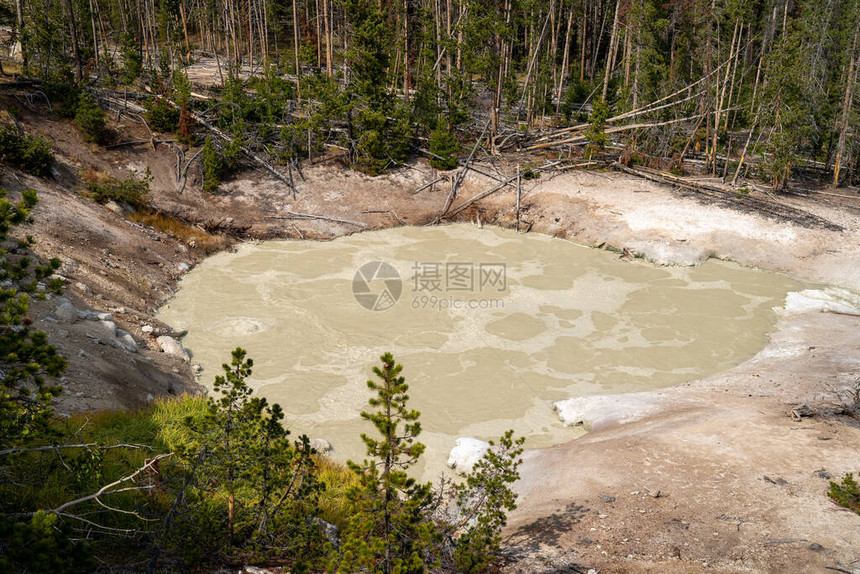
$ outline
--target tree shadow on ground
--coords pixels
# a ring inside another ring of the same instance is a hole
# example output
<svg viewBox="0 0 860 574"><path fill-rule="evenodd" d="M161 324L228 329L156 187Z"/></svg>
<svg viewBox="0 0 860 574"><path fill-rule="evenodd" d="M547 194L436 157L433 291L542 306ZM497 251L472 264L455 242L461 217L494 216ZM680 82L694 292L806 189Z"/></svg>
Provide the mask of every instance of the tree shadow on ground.
<svg viewBox="0 0 860 574"><path fill-rule="evenodd" d="M573 502L551 514L521 526L509 536L503 545L501 553L501 565L515 565L515 571L522 572L526 571L543 574L585 574L589 567L572 560L576 553L572 551L569 542L562 543L562 538L567 535L569 537L574 528L591 509ZM561 552L552 553L557 556L547 563L543 551L548 547Z"/></svg>
<svg viewBox="0 0 860 574"><path fill-rule="evenodd" d="M580 522L585 515L590 509L575 503L571 503L548 516L539 519L519 527L509 538L507 542L509 546L515 547L525 552L538 550L542 546L548 546L556 548L562 548L560 541L561 536L571 531L576 524Z"/></svg>

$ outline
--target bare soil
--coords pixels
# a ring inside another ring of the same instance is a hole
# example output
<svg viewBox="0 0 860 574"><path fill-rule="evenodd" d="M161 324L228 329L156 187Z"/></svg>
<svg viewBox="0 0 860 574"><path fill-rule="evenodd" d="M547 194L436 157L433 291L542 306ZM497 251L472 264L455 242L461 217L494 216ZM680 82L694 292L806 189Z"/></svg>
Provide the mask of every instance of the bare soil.
<svg viewBox="0 0 860 574"><path fill-rule="evenodd" d="M602 428L568 444L525 453L519 505L506 530L506 571L511 572L780 572L820 572L831 563L850 568L860 560L860 516L839 508L827 499L828 478L860 470L860 430L855 419L825 414L840 401L834 391L852 384L860 375L860 317L811 312L780 319L769 346L751 360L719 376L663 391L657 412L633 423ZM212 196L200 191L199 165L180 194L176 181L177 150L170 144L138 144L106 149L84 143L72 125L10 102L23 126L51 138L60 163L55 178L44 180L0 167L0 184L14 193L31 186L41 194L32 229L42 256L60 256L74 306L110 312L119 326L133 334L141 349L137 354L97 343L89 322L61 323L51 316L53 301L36 304L34 318L70 360L61 412L136 407L159 395L198 390L190 365L161 353L145 325L168 332L150 313L174 292L184 269L200 261L208 251L197 238L136 224L117 206L99 206L85 196L81 174L88 171L122 177L151 170L152 205L195 229L217 230L232 242L277 237L329 238L364 230L433 223L445 203L451 186L447 179L416 194L414 190L440 176L422 160L373 179L344 169L334 152L296 176L298 195L293 199L284 186L263 172L247 170ZM695 195L616 173L550 171L523 184L521 228L619 251L619 257L648 259L661 264L695 264L710 257L726 258L810 281L860 290L860 196L852 189L825 189L833 195L783 196L772 199L812 212L844 227L843 232L806 228L706 201ZM515 189L510 186L462 212L460 219L512 227L516 224ZM455 206L494 184L492 178L472 172L459 192ZM115 126L118 141L149 139L142 127L125 118ZM480 163L482 172L512 174L517 158ZM787 413L800 403L823 414L796 420ZM294 213L314 214L356 223L300 218Z"/></svg>

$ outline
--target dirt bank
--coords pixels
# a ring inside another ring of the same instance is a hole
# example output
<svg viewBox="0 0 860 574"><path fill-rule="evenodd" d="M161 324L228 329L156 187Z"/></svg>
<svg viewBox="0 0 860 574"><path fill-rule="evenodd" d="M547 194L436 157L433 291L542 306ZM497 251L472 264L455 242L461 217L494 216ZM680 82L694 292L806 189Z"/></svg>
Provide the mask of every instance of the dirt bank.
<svg viewBox="0 0 860 574"><path fill-rule="evenodd" d="M758 572L819 571L827 564L848 564L860 556L860 517L839 509L826 498L827 476L860 469L860 431L851 419L817 416L795 421L785 413L797 402L819 409L837 401L833 390L852 384L860 375L858 317L813 312L781 318L771 344L754 359L718 377L662 392L657 411L627 425L606 426L572 443L527 454L521 480L521 503L506 532L511 572L598 570L602 572ZM56 299L36 306L36 321L70 359L66 395L59 406L66 411L137 406L157 395L195 389L191 370L185 362L160 352L154 336L170 329L152 320L151 311L174 291L182 272L206 255L210 229L238 240L273 237L332 237L361 230L432 222L447 200L449 181L414 191L440 176L420 161L383 178L370 178L342 169L335 159L304 169L295 199L272 178L252 170L225 184L217 195L203 195L196 174L181 191L176 182L176 150L167 144L122 146L108 150L84 144L70 125L21 108L21 122L52 139L60 164L55 178L46 182L8 169L0 170L0 184L14 192L32 186L41 196L33 230L41 254L61 257L72 308L112 313L110 322L134 338L137 352L112 344L123 336L115 330L106 334L101 320L58 317ZM693 264L713 255L785 273L800 279L860 289L860 201L855 190L828 190L841 196L783 197L777 199L821 216L846 228L843 232L809 229L723 206L630 176L598 172L549 172L523 185L522 228L617 250L622 258L641 256L662 263ZM140 224L84 197L81 173L94 172L122 177L148 169L153 176L151 200L156 207L188 225L176 234ZM516 220L514 189L509 188L464 211L461 218L513 227ZM493 184L490 177L473 173L466 181L454 206ZM116 126L123 140L148 139L132 122ZM322 215L342 222L296 217L296 213ZM510 174L513 164L497 164L500 171Z"/></svg>

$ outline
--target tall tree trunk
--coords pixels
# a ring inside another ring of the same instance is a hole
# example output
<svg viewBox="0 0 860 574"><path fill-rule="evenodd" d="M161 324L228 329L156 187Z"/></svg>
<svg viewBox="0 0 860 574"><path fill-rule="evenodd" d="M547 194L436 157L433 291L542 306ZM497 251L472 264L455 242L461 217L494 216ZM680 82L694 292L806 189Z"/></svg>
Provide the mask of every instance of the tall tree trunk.
<svg viewBox="0 0 860 574"><path fill-rule="evenodd" d="M605 100L607 96L609 80L613 69L616 49L618 41L618 35L620 16L620 12L621 0L616 0L615 9L615 13L611 32L609 49L607 57L606 71L602 91L602 99Z"/></svg>
<svg viewBox="0 0 860 574"><path fill-rule="evenodd" d="M297 81L297 90L298 104L301 105L301 71L299 54L300 48L300 33L297 12L297 0L292 0L293 29L294 45L295 70Z"/></svg>
<svg viewBox="0 0 860 574"><path fill-rule="evenodd" d="M27 51L27 43L25 39L24 0L16 0L17 24L18 41L20 42L21 46L22 68L26 69L28 64Z"/></svg>
<svg viewBox="0 0 860 574"><path fill-rule="evenodd" d="M191 54L190 45L188 34L187 24L184 5L184 2L179 2L179 8L180 14L186 48L186 62L190 62L191 58Z"/></svg>
<svg viewBox="0 0 860 574"><path fill-rule="evenodd" d="M323 21L325 30L326 58L326 70L329 77L333 77L333 64L332 60L333 56L331 25L329 11L330 7L329 4L329 0L323 0L323 9L324 17Z"/></svg>
<svg viewBox="0 0 860 574"><path fill-rule="evenodd" d="M408 0L403 0L403 23L404 45L404 63L403 86L404 98L407 103L409 100L409 93L410 83L409 76L410 72L409 61L409 28L408 5Z"/></svg>
<svg viewBox="0 0 860 574"><path fill-rule="evenodd" d="M69 22L74 62L75 60L75 79L79 84L82 80L82 66L79 49L76 25L73 7L72 0L66 0L66 5Z"/></svg>
<svg viewBox="0 0 860 574"><path fill-rule="evenodd" d="M558 115L562 97L562 91L568 71L570 50L572 23L574 19L574 10L572 5L569 11L565 37L564 50L560 76L558 80L556 92L556 104L555 113Z"/></svg>
<svg viewBox="0 0 860 574"><path fill-rule="evenodd" d="M845 149L850 116L853 104L853 97L858 75L857 69L858 65L856 61L856 50L858 39L858 30L855 29L850 56L849 67L846 76L847 83L843 103L839 139L837 144L834 168L833 185L838 185L842 161Z"/></svg>
<svg viewBox="0 0 860 574"><path fill-rule="evenodd" d="M94 7L94 0L89 0L90 15L92 32L93 40L94 56L96 65L99 66L99 53L98 38L96 22L96 15Z"/></svg>
<svg viewBox="0 0 860 574"><path fill-rule="evenodd" d="M729 63L727 66L724 79L721 88L718 85L719 94L715 115L713 136L713 142L711 147L712 157L712 174L716 176L717 162L717 156L718 136L720 128L720 121L731 70L731 62L734 58L735 46L738 33L739 21L736 21L733 32L732 42L730 48Z"/></svg>

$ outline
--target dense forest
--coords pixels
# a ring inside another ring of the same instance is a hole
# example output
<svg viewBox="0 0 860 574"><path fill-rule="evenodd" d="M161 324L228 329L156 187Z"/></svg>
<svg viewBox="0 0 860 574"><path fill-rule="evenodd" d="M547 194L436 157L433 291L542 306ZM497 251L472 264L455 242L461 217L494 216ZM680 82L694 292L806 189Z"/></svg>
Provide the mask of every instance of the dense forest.
<svg viewBox="0 0 860 574"><path fill-rule="evenodd" d="M231 153L246 146L262 162L294 165L333 146L344 150L353 166L376 175L416 154L425 154L438 169L455 167L462 142L480 139L489 153L521 150L591 157L683 170L688 162L736 184L741 177L758 177L781 190L792 177L808 177L837 184L856 181L860 165L856 87L860 73L860 3L856 0L500 0L17 0L3 15L19 40L23 74L48 81L47 96L71 93L56 86L82 85L108 103L110 94L147 94L151 128L181 132L186 143L200 121L224 131L207 152L210 183L229 170ZM188 66L205 61L212 64L214 81L189 83Z"/></svg>

